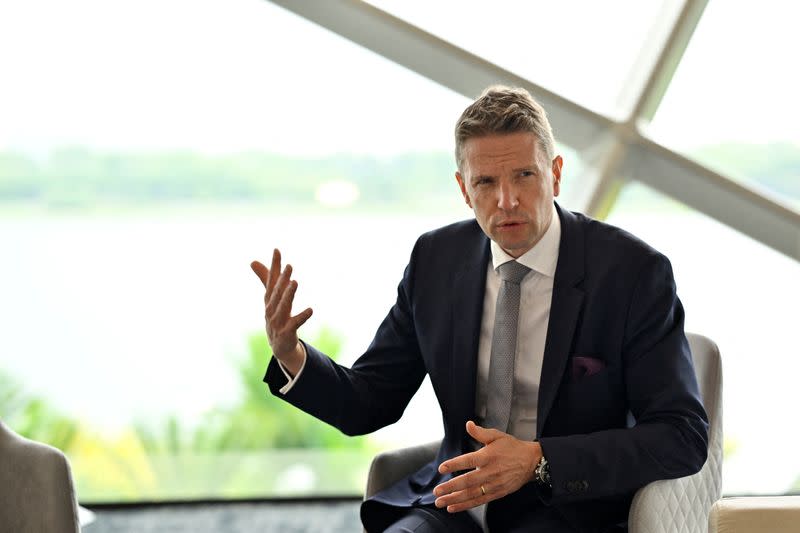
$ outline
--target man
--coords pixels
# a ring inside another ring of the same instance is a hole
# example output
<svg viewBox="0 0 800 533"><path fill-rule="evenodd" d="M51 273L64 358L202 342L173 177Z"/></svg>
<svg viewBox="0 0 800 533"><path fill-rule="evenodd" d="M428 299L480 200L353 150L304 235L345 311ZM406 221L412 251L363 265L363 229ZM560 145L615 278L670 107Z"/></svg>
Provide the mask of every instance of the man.
<svg viewBox="0 0 800 533"><path fill-rule="evenodd" d="M471 514L483 509L491 533L509 531L623 531L633 492L651 481L690 475L701 469L707 454L707 419L702 406L683 325L684 316L667 259L628 233L557 206L553 198L559 194L562 166L544 110L525 90L492 86L464 111L456 126L456 181L475 218L426 233L418 239L398 290L398 297L367 351L348 370L297 338L297 328L311 317L311 308L291 317L291 306L297 285L276 249L269 269L256 261L251 265L264 284L267 331L274 355L264 378L273 393L349 435L368 433L397 421L426 374L430 376L443 416L445 435L435 461L362 504L362 519L368 531L481 531Z"/></svg>

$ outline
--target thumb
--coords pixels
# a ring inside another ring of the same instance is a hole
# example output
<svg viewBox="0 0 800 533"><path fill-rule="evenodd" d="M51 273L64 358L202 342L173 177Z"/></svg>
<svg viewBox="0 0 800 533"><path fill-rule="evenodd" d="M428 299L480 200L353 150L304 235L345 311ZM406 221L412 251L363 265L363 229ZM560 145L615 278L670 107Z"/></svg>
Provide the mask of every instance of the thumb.
<svg viewBox="0 0 800 533"><path fill-rule="evenodd" d="M485 445L490 443L507 434L495 429L480 427L471 420L466 423L466 428L467 432L471 437Z"/></svg>

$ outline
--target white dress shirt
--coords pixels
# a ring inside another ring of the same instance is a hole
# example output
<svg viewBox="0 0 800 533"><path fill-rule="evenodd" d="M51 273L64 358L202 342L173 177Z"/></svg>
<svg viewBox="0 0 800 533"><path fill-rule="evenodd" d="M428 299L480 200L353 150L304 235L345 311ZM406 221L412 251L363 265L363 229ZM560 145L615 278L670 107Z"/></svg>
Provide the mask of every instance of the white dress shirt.
<svg viewBox="0 0 800 533"><path fill-rule="evenodd" d="M558 257L561 233L560 220L554 206L550 225L538 243L532 249L515 260L532 270L523 279L520 285L520 305L514 373L514 386L508 432L521 440L535 440L536 430L539 385L551 305L554 278ZM477 376L475 406L476 423L481 425L486 416L487 394L496 302L501 280L497 272L499 266L514 259L492 240L491 244L492 264L487 266L486 285L478 349Z"/></svg>
<svg viewBox="0 0 800 533"><path fill-rule="evenodd" d="M560 220L554 205L550 225L536 246L515 260L531 269L520 283L520 305L514 371L514 380L511 412L507 432L522 440L535 440L536 432L539 385L551 305L554 276L558 258L561 233ZM501 265L514 259L492 240L490 247L493 261L487 267L486 282L478 350L475 408L475 422L482 426L486 416L489 373L497 296L501 282L497 269ZM486 520L486 503L467 510L484 531L488 531ZM480 449L483 445L473 441L473 450Z"/></svg>
<svg viewBox="0 0 800 533"><path fill-rule="evenodd" d="M284 386L279 389L279 392L284 395L288 393L294 385L299 379L304 369L307 358L307 352L304 344L300 342L301 347L304 353L304 358L301 367L295 376L293 377L280 361L276 359L280 368L284 374L288 381Z"/></svg>

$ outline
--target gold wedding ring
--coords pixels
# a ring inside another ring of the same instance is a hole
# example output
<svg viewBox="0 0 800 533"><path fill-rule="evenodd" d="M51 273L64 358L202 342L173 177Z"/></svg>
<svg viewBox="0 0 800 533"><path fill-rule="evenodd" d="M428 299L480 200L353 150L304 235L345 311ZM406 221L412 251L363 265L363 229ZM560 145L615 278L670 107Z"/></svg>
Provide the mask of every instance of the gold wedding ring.
<svg viewBox="0 0 800 533"><path fill-rule="evenodd" d="M486 491L483 485L480 485L480 487L482 494L483 495L485 496L486 495Z"/></svg>

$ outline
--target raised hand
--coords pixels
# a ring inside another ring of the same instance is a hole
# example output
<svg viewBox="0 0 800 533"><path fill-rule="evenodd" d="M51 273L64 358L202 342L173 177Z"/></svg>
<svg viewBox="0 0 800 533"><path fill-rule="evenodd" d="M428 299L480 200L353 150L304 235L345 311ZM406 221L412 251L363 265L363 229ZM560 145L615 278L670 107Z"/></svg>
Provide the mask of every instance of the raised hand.
<svg viewBox="0 0 800 533"><path fill-rule="evenodd" d="M437 498L435 503L438 508L446 507L449 513L459 512L502 497L515 491L533 479L535 468L542 456L541 446L538 442L524 441L513 436L495 429L486 429L469 420L466 425L467 433L485 446L481 449L445 461L439 467L440 473L445 473L466 470L471 471L440 484L433 491Z"/></svg>
<svg viewBox="0 0 800 533"><path fill-rule="evenodd" d="M274 355L292 375L296 375L302 366L305 356L305 352L299 342L297 331L311 316L313 312L310 307L295 315L291 315L293 301L298 285L297 281L291 279L292 266L288 264L281 272L281 255L279 250L275 248L270 268L257 261L251 262L251 267L265 287L265 316L267 336Z"/></svg>

